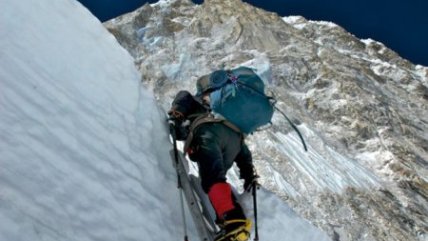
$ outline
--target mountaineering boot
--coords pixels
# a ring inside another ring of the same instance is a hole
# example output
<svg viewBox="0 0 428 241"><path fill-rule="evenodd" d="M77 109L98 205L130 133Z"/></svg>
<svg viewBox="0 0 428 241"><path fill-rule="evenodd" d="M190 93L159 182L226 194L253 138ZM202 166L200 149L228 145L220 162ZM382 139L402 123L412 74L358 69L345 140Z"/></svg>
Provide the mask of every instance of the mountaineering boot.
<svg viewBox="0 0 428 241"><path fill-rule="evenodd" d="M230 184L224 182L220 182L213 185L208 193L209 198L217 215L219 222L219 226L222 230L219 234L215 239L215 241L246 241L249 239L251 226L251 221L246 218L240 205L237 203L231 190Z"/></svg>
<svg viewBox="0 0 428 241"><path fill-rule="evenodd" d="M224 214L222 223L220 226L222 227L223 231L219 236L215 238L215 241L245 241L249 240L250 236L251 225L251 221L245 217L241 208L237 206L234 210L229 211Z"/></svg>

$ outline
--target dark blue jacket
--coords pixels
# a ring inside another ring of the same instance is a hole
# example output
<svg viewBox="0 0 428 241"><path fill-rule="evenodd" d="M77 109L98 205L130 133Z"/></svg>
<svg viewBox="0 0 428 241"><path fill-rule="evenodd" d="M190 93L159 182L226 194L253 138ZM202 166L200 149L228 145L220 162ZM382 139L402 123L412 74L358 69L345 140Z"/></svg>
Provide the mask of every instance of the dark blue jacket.
<svg viewBox="0 0 428 241"><path fill-rule="evenodd" d="M253 175L252 154L245 143L243 134L228 125L222 120L214 120L205 122L191 128L191 139L188 144L189 149L187 151L191 160L197 162L199 167L199 172L202 182L202 186L205 192L208 192L211 186L216 183L226 181L226 174L235 161L240 171L240 177L244 179ZM172 110L179 111L187 119L192 123L196 121L205 115L209 114L210 110L208 106L202 104L201 100L193 96L188 91L180 91L177 95L172 104Z"/></svg>

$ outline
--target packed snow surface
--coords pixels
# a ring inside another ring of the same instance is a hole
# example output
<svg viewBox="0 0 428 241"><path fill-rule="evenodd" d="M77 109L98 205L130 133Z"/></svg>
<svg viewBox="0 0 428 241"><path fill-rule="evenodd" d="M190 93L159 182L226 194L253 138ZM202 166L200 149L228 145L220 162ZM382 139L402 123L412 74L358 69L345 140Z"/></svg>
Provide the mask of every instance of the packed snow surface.
<svg viewBox="0 0 428 241"><path fill-rule="evenodd" d="M163 111L159 110L151 92L144 89L132 58L103 27L101 23L77 2L70 0L0 1L2 8L0 42L0 241L71 240L83 241L88 240L183 240L183 230L174 170L168 152L171 147L163 119ZM328 240L327 236L299 217L275 195L261 189L259 193L259 231L264 240ZM250 217L252 213L251 197L244 193L241 197ZM188 228L191 240L199 240L191 224ZM241 185L237 180L233 185Z"/></svg>

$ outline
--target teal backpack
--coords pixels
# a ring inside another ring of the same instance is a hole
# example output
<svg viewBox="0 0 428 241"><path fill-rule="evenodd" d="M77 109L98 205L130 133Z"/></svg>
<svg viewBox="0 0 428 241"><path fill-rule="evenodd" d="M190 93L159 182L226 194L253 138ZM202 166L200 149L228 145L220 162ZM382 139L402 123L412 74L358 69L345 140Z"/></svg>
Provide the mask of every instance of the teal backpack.
<svg viewBox="0 0 428 241"><path fill-rule="evenodd" d="M265 86L262 80L251 68L244 67L240 67L232 70L221 70L215 71L209 76L210 88L213 90L210 94L210 106L215 115L218 114L239 128L244 134L250 134L260 127L270 123L274 112L274 102L272 98L265 95Z"/></svg>
<svg viewBox="0 0 428 241"><path fill-rule="evenodd" d="M204 76L198 79L197 84L197 91L196 96L200 97L205 93L210 93L210 107L215 116L219 115L237 127L243 134L251 134L259 128L270 123L275 109L288 121L291 126L297 133L302 142L305 151L307 151L307 147L302 135L298 129L290 119L278 108L274 106L276 100L272 97L266 96L265 91L265 86L262 80L251 68L245 67L240 67L230 70L218 70L213 72L209 75Z"/></svg>

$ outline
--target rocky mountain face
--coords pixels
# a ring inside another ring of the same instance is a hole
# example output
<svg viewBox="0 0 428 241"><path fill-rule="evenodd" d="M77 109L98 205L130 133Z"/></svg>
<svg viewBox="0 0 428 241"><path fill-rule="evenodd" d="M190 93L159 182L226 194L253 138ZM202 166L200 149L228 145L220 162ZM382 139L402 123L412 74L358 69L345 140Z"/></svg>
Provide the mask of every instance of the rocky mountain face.
<svg viewBox="0 0 428 241"><path fill-rule="evenodd" d="M188 0L162 0L156 4L146 5L133 12L104 23L106 27L131 54L135 59L135 64L141 72L143 82L156 93L160 103L166 110L178 89L196 90L194 84L198 77L220 68L232 68L243 65L255 68L278 100L277 106L281 109L298 125L309 147L309 152L304 151L297 136L281 115L275 113L272 128L256 133L248 138L261 179L262 185L276 193L300 215L328 233L333 240L389 240L428 240L428 68L414 65L380 43L372 40L361 40L333 23L309 21L301 17L283 17L254 7L239 0L206 0L202 5L197 5Z"/></svg>

